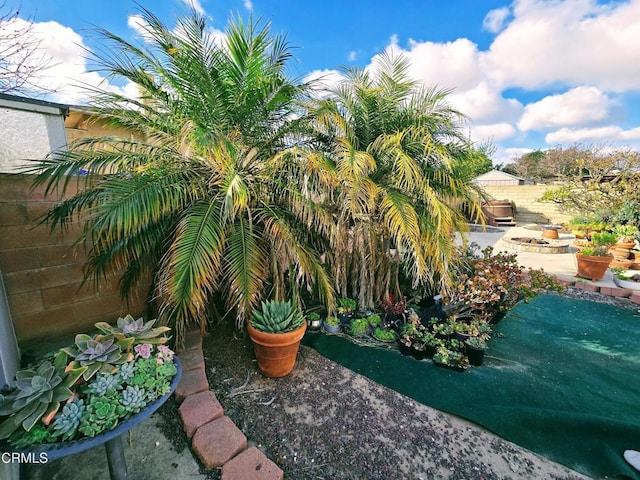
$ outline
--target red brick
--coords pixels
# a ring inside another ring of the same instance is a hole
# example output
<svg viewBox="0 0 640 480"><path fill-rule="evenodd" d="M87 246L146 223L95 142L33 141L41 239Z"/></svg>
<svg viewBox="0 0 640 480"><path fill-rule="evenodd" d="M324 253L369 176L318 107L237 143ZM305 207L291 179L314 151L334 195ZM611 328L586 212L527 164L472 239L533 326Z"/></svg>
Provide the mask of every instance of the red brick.
<svg viewBox="0 0 640 480"><path fill-rule="evenodd" d="M556 276L555 278L557 282L566 287L573 286L575 285L576 281L574 280L569 279Z"/></svg>
<svg viewBox="0 0 640 480"><path fill-rule="evenodd" d="M204 425L199 428L193 437L192 448L206 469L211 470L222 465L247 448L247 438L236 426L229 417L223 416Z"/></svg>
<svg viewBox="0 0 640 480"><path fill-rule="evenodd" d="M192 330L185 335L184 344L182 350L202 349L202 342L203 340L201 332L198 330Z"/></svg>
<svg viewBox="0 0 640 480"><path fill-rule="evenodd" d="M576 288L581 289L592 292L599 292L601 287L595 284L591 283L580 282L576 282L575 287Z"/></svg>
<svg viewBox="0 0 640 480"><path fill-rule="evenodd" d="M192 370L202 368L204 369L204 359L202 349L191 349L189 350L185 350L179 353L178 356L182 364L183 370Z"/></svg>
<svg viewBox="0 0 640 480"><path fill-rule="evenodd" d="M600 293L604 295L611 296L613 296L612 290L614 289L611 287L604 287L604 286L600 288Z"/></svg>
<svg viewBox="0 0 640 480"><path fill-rule="evenodd" d="M628 289L615 287L611 289L611 295L615 297L627 298L631 296L633 292L631 289Z"/></svg>
<svg viewBox="0 0 640 480"><path fill-rule="evenodd" d="M640 304L640 292L635 292L631 295L630 299L633 303Z"/></svg>
<svg viewBox="0 0 640 480"><path fill-rule="evenodd" d="M222 407L215 395L212 391L206 391L187 396L179 408L179 413L182 420L185 432L188 438L192 437L198 428L214 420L223 416L224 412Z"/></svg>
<svg viewBox="0 0 640 480"><path fill-rule="evenodd" d="M221 480L281 480L285 477L283 471L273 462L269 459L256 447L252 447L236 456L223 465L222 469Z"/></svg>
<svg viewBox="0 0 640 480"><path fill-rule="evenodd" d="M190 395L201 392L208 391L209 387L208 381L203 368L200 369L184 371L183 370L181 379L178 384L175 391L175 397L178 402L181 402Z"/></svg>

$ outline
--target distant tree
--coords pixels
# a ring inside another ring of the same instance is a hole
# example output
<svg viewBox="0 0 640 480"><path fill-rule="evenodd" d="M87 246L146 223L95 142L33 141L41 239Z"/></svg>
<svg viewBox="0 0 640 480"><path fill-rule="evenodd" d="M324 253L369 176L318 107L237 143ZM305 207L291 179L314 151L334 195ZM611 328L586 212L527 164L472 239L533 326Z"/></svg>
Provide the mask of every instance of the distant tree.
<svg viewBox="0 0 640 480"><path fill-rule="evenodd" d="M558 168L558 178L562 181L558 187L546 191L541 200L555 202L566 212L583 215L592 214L606 221L614 218L627 205L640 203L640 152L630 149L613 149L601 146L593 146L588 149L581 147L572 147L568 149L554 149L549 158L558 158L561 163L563 159L562 154L569 152L573 155L581 154L575 160L573 165Z"/></svg>
<svg viewBox="0 0 640 480"><path fill-rule="evenodd" d="M40 72L52 66L52 60L42 49L42 40L35 35L33 22L20 18L20 8L12 8L3 1L0 5L0 93L23 94L30 94L47 91L34 82Z"/></svg>
<svg viewBox="0 0 640 480"><path fill-rule="evenodd" d="M453 166L456 177L466 182L471 180L478 176L491 171L494 167L490 155L494 152L495 148L491 145L481 145L465 144L458 152L454 152L454 156L455 160Z"/></svg>
<svg viewBox="0 0 640 480"><path fill-rule="evenodd" d="M559 146L549 150L536 150L528 153L518 158L511 164L509 173L538 182L548 182L554 180L559 180L577 173L577 160L590 156L593 152L593 148L586 146L581 146L577 145L566 148Z"/></svg>

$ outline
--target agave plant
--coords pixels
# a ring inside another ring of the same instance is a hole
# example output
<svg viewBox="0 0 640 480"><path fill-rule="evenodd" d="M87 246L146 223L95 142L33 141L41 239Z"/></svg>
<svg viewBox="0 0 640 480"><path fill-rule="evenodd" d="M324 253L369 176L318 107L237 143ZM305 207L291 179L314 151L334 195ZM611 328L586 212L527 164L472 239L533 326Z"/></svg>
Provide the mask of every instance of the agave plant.
<svg viewBox="0 0 640 480"><path fill-rule="evenodd" d="M86 381L93 377L97 372L112 374L117 371L117 365L121 365L132 360L134 358L133 354L129 351L135 339L133 337L116 340L113 335L97 335L94 337L84 334L78 334L75 338L75 345L60 350L75 359L66 368L73 369L80 367L87 367L83 374L83 379Z"/></svg>
<svg viewBox="0 0 640 480"><path fill-rule="evenodd" d="M144 323L143 318L134 319L130 314L125 317L117 318L116 327L104 322L98 322L95 325L99 330L108 335L112 335L117 339L134 338L134 344L142 343L159 345L167 342L168 338L163 335L171 329L168 327L160 327L152 328L156 321L155 319Z"/></svg>
<svg viewBox="0 0 640 480"><path fill-rule="evenodd" d="M9 416L0 425L0 439L7 438L20 427L29 432L40 419L48 426L59 409L60 403L72 397L74 393L69 389L87 369L87 367L72 368L65 371L66 357L62 355L57 355L53 363L46 361L42 362L35 370L27 368L16 373L16 389L7 396L0 395L0 416Z"/></svg>
<svg viewBox="0 0 640 480"><path fill-rule="evenodd" d="M261 310L253 310L251 325L257 330L268 333L285 333L298 329L304 322L304 315L288 301L278 301L272 300L266 302L262 301Z"/></svg>

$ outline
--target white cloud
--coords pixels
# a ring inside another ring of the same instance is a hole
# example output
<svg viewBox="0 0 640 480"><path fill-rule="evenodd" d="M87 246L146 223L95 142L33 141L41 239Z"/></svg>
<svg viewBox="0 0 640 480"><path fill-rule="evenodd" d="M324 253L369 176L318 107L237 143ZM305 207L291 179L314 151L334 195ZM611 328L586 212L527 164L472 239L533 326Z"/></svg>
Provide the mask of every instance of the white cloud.
<svg viewBox="0 0 640 480"><path fill-rule="evenodd" d="M491 87L488 83L482 81L474 87L466 90L453 90L449 97L451 104L457 108L474 122L488 123L491 122L504 121L515 122L521 116L524 107L518 100L505 98L495 89Z"/></svg>
<svg viewBox="0 0 640 480"><path fill-rule="evenodd" d="M640 88L640 28L640 0L632 0L601 5L595 0L515 0L513 10L514 18L496 38L488 51L481 54L482 71L501 88L516 87L531 89L552 85L593 85L603 90L622 91Z"/></svg>
<svg viewBox="0 0 640 480"><path fill-rule="evenodd" d="M510 11L508 7L504 7L489 11L485 17L483 21L483 28L488 31L492 33L496 33L503 29L506 21L510 14Z"/></svg>
<svg viewBox="0 0 640 480"><path fill-rule="evenodd" d="M200 0L182 0L187 6L192 7L195 11L201 15L205 15L205 11L201 4Z"/></svg>
<svg viewBox="0 0 640 480"><path fill-rule="evenodd" d="M315 70L311 72L304 77L304 82L311 83L317 97L324 97L328 95L330 91L336 88L339 84L345 80L345 78L339 71L331 69L326 69L322 70Z"/></svg>
<svg viewBox="0 0 640 480"><path fill-rule="evenodd" d="M470 136L473 141L478 143L491 142L491 143L505 140L514 136L516 132L515 128L512 124L505 122L504 123L477 125L472 125L470 128Z"/></svg>
<svg viewBox="0 0 640 480"><path fill-rule="evenodd" d="M251 12L253 11L253 4L251 0L244 0L243 2L245 9L246 9Z"/></svg>
<svg viewBox="0 0 640 480"><path fill-rule="evenodd" d="M350 51L348 55L348 60L352 62L356 60L357 58L357 52L355 51Z"/></svg>
<svg viewBox="0 0 640 480"><path fill-rule="evenodd" d="M546 135L544 140L549 144L577 143L593 141L618 142L627 142L640 140L640 127L626 130L618 126L613 125L603 127L574 129L564 128Z"/></svg>
<svg viewBox="0 0 640 480"><path fill-rule="evenodd" d="M127 21L128 27L135 31L137 35L145 39L149 39L150 38L148 30L148 25L145 21L141 15L136 14L128 15Z"/></svg>
<svg viewBox="0 0 640 480"><path fill-rule="evenodd" d="M582 86L570 90L565 93L548 96L537 102L528 104L525 108L524 114L518 123L518 128L524 131L545 129L563 126L582 125L604 120L608 117L610 111L613 106L612 100L603 92L595 87L588 87Z"/></svg>

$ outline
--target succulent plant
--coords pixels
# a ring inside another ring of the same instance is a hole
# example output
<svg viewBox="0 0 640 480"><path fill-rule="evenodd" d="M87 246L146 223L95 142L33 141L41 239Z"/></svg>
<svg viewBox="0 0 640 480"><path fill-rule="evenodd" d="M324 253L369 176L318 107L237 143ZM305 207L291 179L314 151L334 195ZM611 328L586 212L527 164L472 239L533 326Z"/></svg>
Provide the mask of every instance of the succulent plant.
<svg viewBox="0 0 640 480"><path fill-rule="evenodd" d="M144 343L157 345L166 343L169 339L163 335L171 329L167 327L161 327L153 328L156 320L151 320L145 323L143 318L134 319L130 314L125 317L117 318L116 327L105 322L99 322L94 325L105 334L112 335L117 339L133 338L135 343Z"/></svg>
<svg viewBox="0 0 640 480"><path fill-rule="evenodd" d="M145 407L147 403L147 392L143 389L137 386L127 386L122 392L120 402L126 411L130 413L137 413Z"/></svg>
<svg viewBox="0 0 640 480"><path fill-rule="evenodd" d="M65 372L66 359L65 355L57 355L53 363L46 361L42 362L35 370L29 369L18 371L16 375L16 387L13 392L5 396L0 395L0 416L9 416L0 425L0 439L7 438L15 431L21 427L28 432L41 419L46 426L50 423L60 407L60 403L72 397L73 393L70 388L85 371L85 367L69 369Z"/></svg>
<svg viewBox="0 0 640 480"><path fill-rule="evenodd" d="M55 417L52 427L54 436L62 436L61 440L64 441L68 440L74 437L81 423L85 408L83 400L76 397L71 401L64 405L62 409Z"/></svg>
<svg viewBox="0 0 640 480"><path fill-rule="evenodd" d="M135 370L135 362L128 362L123 364L119 366L118 374L121 381L126 383L134 376Z"/></svg>
<svg viewBox="0 0 640 480"><path fill-rule="evenodd" d="M266 302L262 301L261 310L254 310L252 316L251 325L257 330L268 333L285 333L295 330L303 325L305 321L304 316L297 308L293 307L289 301L278 301L272 300Z"/></svg>
<svg viewBox="0 0 640 480"><path fill-rule="evenodd" d="M85 392L98 396L103 396L109 394L113 394L118 390L122 390L122 380L120 374L108 374L102 373L97 375L87 387ZM122 365L127 365L131 362Z"/></svg>
<svg viewBox="0 0 640 480"><path fill-rule="evenodd" d="M86 382L98 372L114 374L117 370L117 366L125 363L133 359L133 354L129 350L134 341L134 338L126 338L117 340L113 335L97 335L94 337L84 334L78 334L75 338L75 345L61 349L65 353L74 358L73 362L69 364L69 368L88 367L82 376Z"/></svg>
<svg viewBox="0 0 640 480"><path fill-rule="evenodd" d="M126 414L126 410L119 402L117 396L103 396L97 397L95 396L90 398L89 402L86 406L86 411L83 420L79 426L78 430L88 437L93 437L103 431L113 429L117 425L119 418Z"/></svg>

